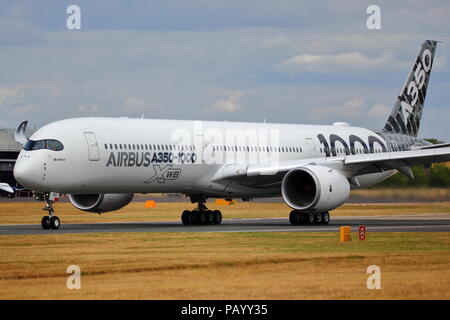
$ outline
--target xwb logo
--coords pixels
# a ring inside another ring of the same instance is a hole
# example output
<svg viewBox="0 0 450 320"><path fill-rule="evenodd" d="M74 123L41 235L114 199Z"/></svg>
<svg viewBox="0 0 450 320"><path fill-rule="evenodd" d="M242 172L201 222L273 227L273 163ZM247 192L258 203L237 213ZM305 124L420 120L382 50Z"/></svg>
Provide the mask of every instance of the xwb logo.
<svg viewBox="0 0 450 320"><path fill-rule="evenodd" d="M167 165L163 167L159 165L153 165L153 167L155 174L146 181L144 182L147 183L151 183L155 181L159 183L164 183L168 180L176 180L181 174L181 169L177 168L173 168L173 166L171 165Z"/></svg>

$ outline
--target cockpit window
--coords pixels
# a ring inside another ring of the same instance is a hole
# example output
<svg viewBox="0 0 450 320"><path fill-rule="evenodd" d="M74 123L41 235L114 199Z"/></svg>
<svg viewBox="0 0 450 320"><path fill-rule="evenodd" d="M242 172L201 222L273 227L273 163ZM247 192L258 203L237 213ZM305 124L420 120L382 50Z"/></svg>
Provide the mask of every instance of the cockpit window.
<svg viewBox="0 0 450 320"><path fill-rule="evenodd" d="M36 140L38 141L29 140L24 144L23 149L29 151L33 150L46 149L54 151L60 151L64 149L63 145L60 141L52 139L46 139L44 140Z"/></svg>
<svg viewBox="0 0 450 320"><path fill-rule="evenodd" d="M61 142L57 140L46 140L47 148L48 149L54 151L60 151L64 148Z"/></svg>

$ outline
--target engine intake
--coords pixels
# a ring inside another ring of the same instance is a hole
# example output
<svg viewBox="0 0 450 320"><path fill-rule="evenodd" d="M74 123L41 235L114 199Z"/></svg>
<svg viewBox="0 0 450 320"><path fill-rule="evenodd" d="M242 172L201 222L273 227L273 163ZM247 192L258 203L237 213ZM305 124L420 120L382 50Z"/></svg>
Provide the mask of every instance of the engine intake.
<svg viewBox="0 0 450 320"><path fill-rule="evenodd" d="M350 194L350 185L346 177L341 173L334 169L322 166L314 165L307 165L288 172L283 179L281 187L281 191L284 201L293 209L301 211L312 211L323 212L335 209L347 201Z"/></svg>
<svg viewBox="0 0 450 320"><path fill-rule="evenodd" d="M69 198L71 202L77 209L88 212L99 213L108 212L118 210L130 203L133 198L134 194L70 194Z"/></svg>

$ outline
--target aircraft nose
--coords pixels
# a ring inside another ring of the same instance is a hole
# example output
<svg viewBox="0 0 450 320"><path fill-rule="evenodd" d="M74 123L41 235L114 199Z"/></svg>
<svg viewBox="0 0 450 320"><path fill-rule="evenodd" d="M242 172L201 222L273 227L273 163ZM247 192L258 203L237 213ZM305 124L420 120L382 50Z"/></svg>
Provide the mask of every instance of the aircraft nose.
<svg viewBox="0 0 450 320"><path fill-rule="evenodd" d="M35 179L35 173L33 169L32 160L25 156L19 156L16 161L13 172L15 180L23 186L32 190L34 190L36 186Z"/></svg>

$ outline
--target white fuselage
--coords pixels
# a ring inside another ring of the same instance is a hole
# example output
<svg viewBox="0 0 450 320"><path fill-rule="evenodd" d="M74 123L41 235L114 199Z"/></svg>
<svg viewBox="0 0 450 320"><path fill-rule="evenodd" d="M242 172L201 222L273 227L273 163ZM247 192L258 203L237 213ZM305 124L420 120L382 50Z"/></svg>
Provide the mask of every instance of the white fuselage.
<svg viewBox="0 0 450 320"><path fill-rule="evenodd" d="M254 197L275 196L280 194L280 184L275 182L263 188L221 178L228 168L301 159L313 159L354 154L385 151L388 146L383 138L372 130L340 124L328 126L261 123L143 119L118 118L78 118L53 122L43 127L33 134L30 140L56 139L65 146L60 152L47 149L21 150L15 166L15 177L23 185L33 190L44 192L50 191L62 193L156 193L165 192L230 197ZM392 172L367 175L359 178L362 187L375 183L389 176Z"/></svg>

